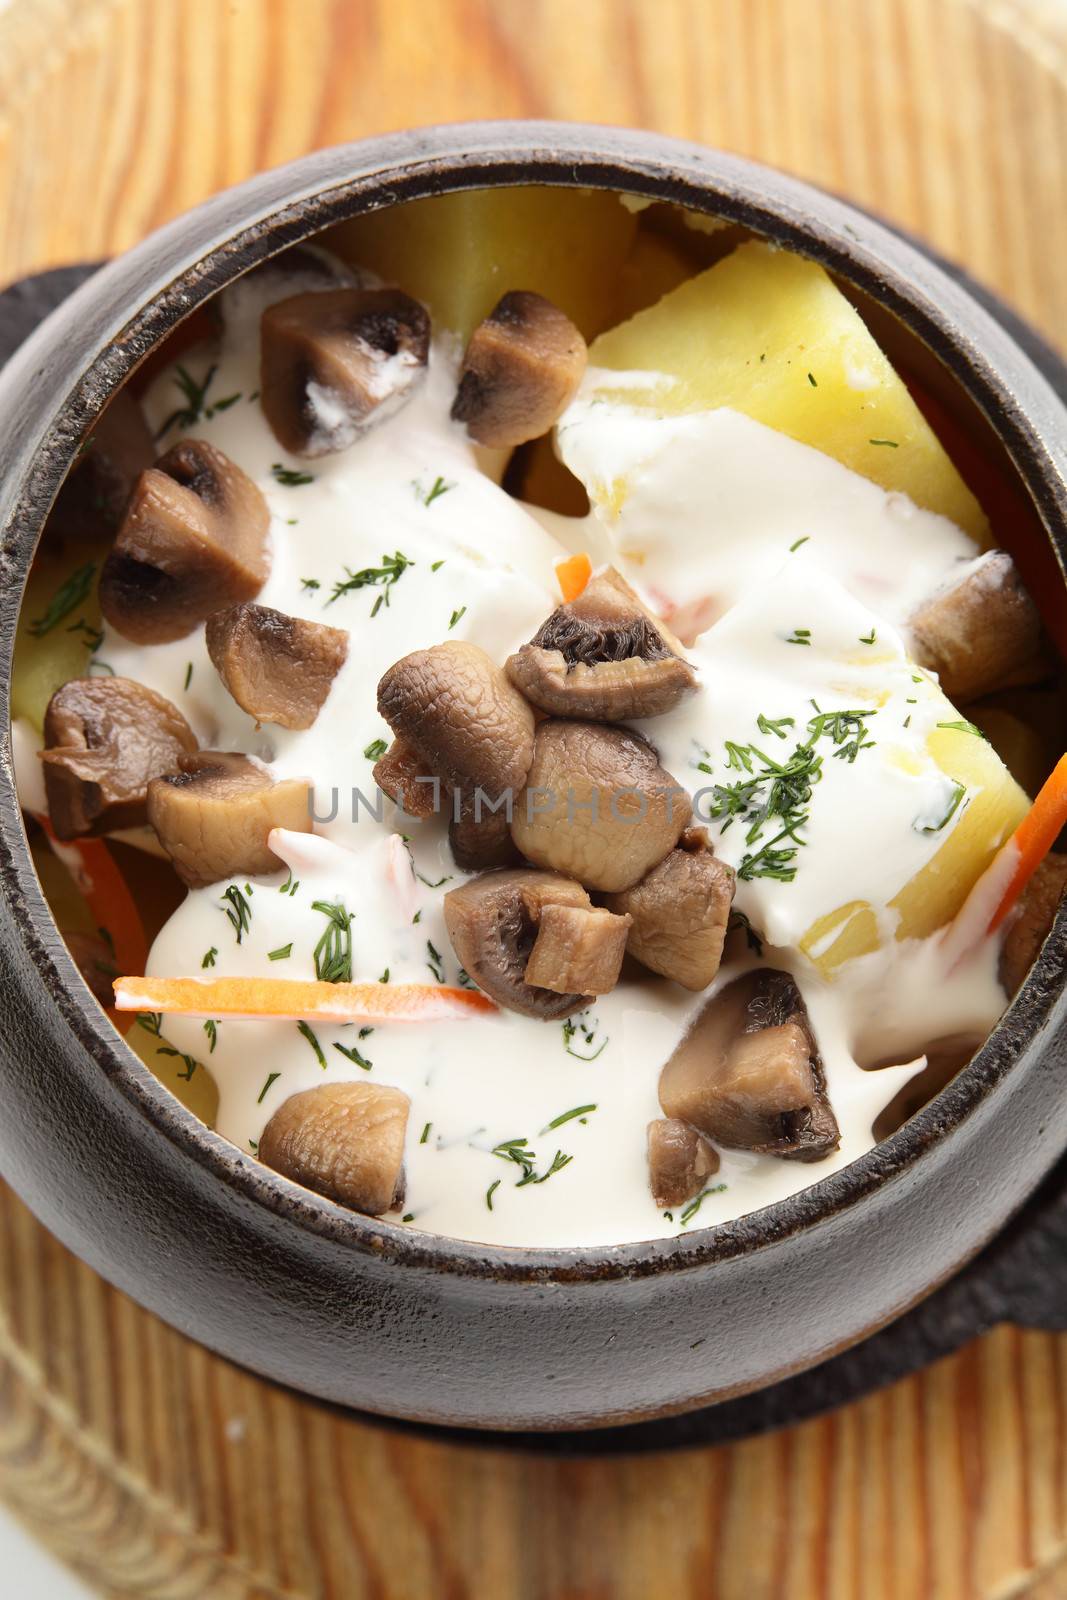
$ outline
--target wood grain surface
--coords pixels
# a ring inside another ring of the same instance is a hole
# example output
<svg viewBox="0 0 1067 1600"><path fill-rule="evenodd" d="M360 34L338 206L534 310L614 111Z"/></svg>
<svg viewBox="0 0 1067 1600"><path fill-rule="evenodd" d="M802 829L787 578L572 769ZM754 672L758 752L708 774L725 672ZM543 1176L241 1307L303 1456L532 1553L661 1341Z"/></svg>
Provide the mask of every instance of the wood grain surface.
<svg viewBox="0 0 1067 1600"><path fill-rule="evenodd" d="M105 1594L177 1600L481 1600L772 1600L987 1600L1067 1598L1067 1338L1001 1329L929 1371L825 1419L749 1443L673 1456L569 1463L454 1447L374 1428L279 1391L213 1357L139 1310L57 1246L11 1195L0 1195L0 1493L33 1531ZM858 199L959 259L1063 346L1067 333L1067 0L12 0L0 23L0 278L113 253L215 190L316 147L406 125L478 117L566 117L651 127L753 155Z"/></svg>

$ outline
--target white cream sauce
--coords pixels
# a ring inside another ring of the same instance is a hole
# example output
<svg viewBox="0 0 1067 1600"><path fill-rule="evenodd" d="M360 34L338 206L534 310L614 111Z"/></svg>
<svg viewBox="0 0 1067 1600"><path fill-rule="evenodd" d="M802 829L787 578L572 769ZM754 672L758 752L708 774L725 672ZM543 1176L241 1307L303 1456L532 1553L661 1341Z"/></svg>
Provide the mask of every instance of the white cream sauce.
<svg viewBox="0 0 1067 1600"><path fill-rule="evenodd" d="M189 430L228 453L261 488L271 509L272 568L260 602L350 630L350 653L313 728L299 734L256 724L229 699L207 657L202 628L175 644L139 649L109 631L98 652L109 667L158 689L185 712L203 746L243 750L315 785L316 835L285 834L279 850L287 870L248 883L250 925L237 942L220 884L190 894L154 943L150 975L314 977L313 949L327 925L316 899L351 910L355 979L423 982L460 977L443 925L442 897L458 875L439 822L399 824L388 801L377 821L353 791L373 802L371 741L390 738L374 707L379 676L404 653L450 638L471 639L500 661L533 633L558 600L553 563L575 548L610 557L655 606L702 621L693 655L702 686L679 710L644 725L668 769L692 792L743 775L726 765L726 740L788 755L819 709L869 708L872 746L843 761L827 740L793 881L739 881L736 904L767 937L766 959L794 973L810 1012L842 1134L840 1151L815 1167L727 1150L700 1211L685 1224L654 1207L647 1183L646 1124L658 1114L658 1073L705 999L658 979L622 983L567 1028L506 1013L465 1022L314 1029L330 1077L395 1083L410 1095L404 1218L433 1232L514 1245L595 1245L671 1234L759 1209L841 1168L872 1146L872 1120L920 1066L923 1044L956 1032L985 1032L1004 1006L988 941L961 958L938 942L895 942L885 905L944 839L916 831L915 820L939 812L946 784L923 748L938 693L907 661L895 623L973 547L960 531L817 453L732 412L652 422L578 400L560 423L561 454L590 481L627 469L631 490L616 523L568 520L527 509L500 490L450 415L457 356L447 340L436 341L428 373L407 405L338 454L303 463L282 453L253 398L258 385L255 319L263 292L239 287L228 294L221 347L184 358L197 380L217 361L207 403L238 397ZM207 1063L220 1088L219 1131L248 1151L285 1098L325 1079L315 1046L292 1022L219 1022L212 1051L202 1020L166 1017L162 1030L173 1045ZM886 944L827 983L794 946L814 918L858 897L883 910ZM544 1173L558 1150L572 1159L547 1182L516 1187L521 1170L492 1152L523 1135ZM329 603L334 584L399 552L408 562L390 586L363 586ZM167 373L146 397L149 421L158 427L179 398ZM741 827L714 824L715 848L736 867L746 851ZM740 975L755 959L736 932L715 988ZM758 716L795 719L786 739L759 731ZM861 1071L855 1058L901 1061L878 1072ZM276 464L313 481L281 483ZM552 1129L551 1122L577 1107L594 1107Z"/></svg>

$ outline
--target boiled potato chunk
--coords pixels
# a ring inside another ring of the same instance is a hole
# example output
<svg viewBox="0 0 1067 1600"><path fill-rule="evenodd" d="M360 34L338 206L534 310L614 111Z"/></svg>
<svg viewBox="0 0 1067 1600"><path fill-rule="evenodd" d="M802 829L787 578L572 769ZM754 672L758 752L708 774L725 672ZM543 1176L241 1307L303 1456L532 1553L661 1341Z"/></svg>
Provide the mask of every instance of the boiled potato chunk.
<svg viewBox="0 0 1067 1600"><path fill-rule="evenodd" d="M509 289L533 290L549 298L572 319L588 339L613 319L616 279L636 232L636 218L613 193L528 186L460 192L398 205L342 223L321 241L353 265L365 267L427 304L436 325L467 336Z"/></svg>
<svg viewBox="0 0 1067 1600"><path fill-rule="evenodd" d="M889 911L899 913L896 939L927 938L950 921L960 909L974 884L991 862L995 854L1029 810L1030 801L986 739L964 727L937 727L928 735L927 750L947 777L967 787L962 810L937 853L889 902ZM854 901L818 919L801 941L801 948L828 979L846 961L878 949L879 935L874 909L864 901ZM940 722L960 722L959 714L946 699Z"/></svg>
<svg viewBox="0 0 1067 1600"><path fill-rule="evenodd" d="M42 729L45 710L53 693L64 683L86 672L101 625L96 583L100 566L100 552L91 551L60 557L51 554L37 557L26 588L16 637L11 688L11 717L27 719L39 733Z"/></svg>
<svg viewBox="0 0 1067 1600"><path fill-rule="evenodd" d="M209 1070L199 1061L191 1070L184 1056L172 1050L165 1039L158 1037L136 1024L126 1033L126 1041L157 1079L190 1111L209 1126L213 1126L217 1116L219 1096L217 1086Z"/></svg>
<svg viewBox="0 0 1067 1600"><path fill-rule="evenodd" d="M821 266L790 252L750 241L709 269L681 284L657 303L597 338L590 351L590 365L623 371L667 374L669 383L614 387L606 379L596 393L667 416L728 406L821 451L888 490L903 491L919 506L945 515L981 543L989 543L985 514L861 319Z"/></svg>

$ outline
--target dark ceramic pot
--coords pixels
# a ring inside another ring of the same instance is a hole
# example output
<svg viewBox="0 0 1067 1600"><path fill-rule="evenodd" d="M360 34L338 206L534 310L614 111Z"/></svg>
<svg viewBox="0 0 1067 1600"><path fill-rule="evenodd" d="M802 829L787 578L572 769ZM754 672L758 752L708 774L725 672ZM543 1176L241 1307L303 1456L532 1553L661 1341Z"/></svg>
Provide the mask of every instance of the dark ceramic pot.
<svg viewBox="0 0 1067 1600"><path fill-rule="evenodd" d="M52 1231L107 1278L182 1331L266 1376L345 1405L423 1421L509 1429L571 1428L664 1415L758 1387L817 1362L891 1320L956 1269L1008 1220L1067 1145L1067 1047L1063 982L1067 919L1063 914L1022 992L972 1064L920 1114L863 1159L787 1201L735 1222L670 1240L608 1248L541 1251L462 1244L356 1216L289 1184L201 1125L159 1086L92 1002L56 931L32 867L12 782L6 694L14 634L25 575L46 513L84 432L115 387L182 318L247 267L330 224L371 208L448 190L527 181L624 190L728 217L825 262L869 306L881 337L900 346L989 457L999 457L1036 513L1041 592L1055 604L1064 596L1066 413L1022 351L970 296L926 258L867 217L788 178L703 149L639 133L551 124L492 124L419 131L320 153L209 201L95 276L43 325L0 380L1 691L4 744L0 773L0 935L3 949L0 1171Z"/></svg>

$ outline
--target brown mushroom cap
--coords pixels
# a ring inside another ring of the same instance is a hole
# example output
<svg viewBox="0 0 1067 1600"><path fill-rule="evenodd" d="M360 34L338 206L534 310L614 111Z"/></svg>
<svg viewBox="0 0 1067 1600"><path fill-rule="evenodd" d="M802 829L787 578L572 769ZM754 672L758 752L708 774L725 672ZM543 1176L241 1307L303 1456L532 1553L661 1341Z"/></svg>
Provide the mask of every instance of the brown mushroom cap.
<svg viewBox="0 0 1067 1600"><path fill-rule="evenodd" d="M439 781L434 773L426 771L426 765L414 747L402 739L395 739L384 754L374 765L372 773L375 784L398 805L406 815L421 819L429 818L439 807Z"/></svg>
<svg viewBox="0 0 1067 1600"><path fill-rule="evenodd" d="M631 919L599 908L590 909L558 904L546 904L542 909L536 938L528 960L525 975L525 983L560 993L577 993L594 996L610 992L618 981Z"/></svg>
<svg viewBox="0 0 1067 1600"><path fill-rule="evenodd" d="M694 669L668 644L666 631L646 610L625 580L612 568L594 577L576 599L557 608L529 642L507 661L506 670L511 681L537 707L554 715L617 722L668 713L698 685Z"/></svg>
<svg viewBox="0 0 1067 1600"><path fill-rule="evenodd" d="M403 1196L403 1155L411 1099L399 1089L382 1084L343 1082L322 1084L291 1096L273 1113L261 1135L257 1151L261 1161L283 1175L347 1207L375 1217L402 1204Z"/></svg>
<svg viewBox="0 0 1067 1600"><path fill-rule="evenodd" d="M1050 929L1061 899L1067 889L1067 854L1050 853L1041 864L1023 892L1015 918L1009 925L1001 951L999 973L1001 982L1007 994L1012 996L1022 984Z"/></svg>
<svg viewBox="0 0 1067 1600"><path fill-rule="evenodd" d="M673 850L632 889L607 897L605 904L616 913L630 915L632 921L627 950L642 965L694 991L706 988L719 970L736 882L734 870L714 857L699 829L693 831L698 836L688 844L684 835L680 847Z"/></svg>
<svg viewBox="0 0 1067 1600"><path fill-rule="evenodd" d="M180 772L154 780L148 787L148 818L181 879L190 887L202 887L232 876L271 873L284 865L266 844L272 828L310 833L312 826L308 802L308 783L301 779L273 780L265 770L244 755L204 750L195 756L181 758Z"/></svg>
<svg viewBox="0 0 1067 1600"><path fill-rule="evenodd" d="M423 306L399 290L344 288L294 295L266 309L261 320L261 404L270 425L281 446L296 456L315 457L345 449L370 425L385 418L411 395L413 383L427 368L431 323Z"/></svg>
<svg viewBox="0 0 1067 1600"><path fill-rule="evenodd" d="M465 424L471 437L483 446L510 449L549 431L573 397L586 368L587 350L583 336L566 315L541 295L522 290L506 293L486 319L474 331L467 346L451 415Z"/></svg>
<svg viewBox="0 0 1067 1600"><path fill-rule="evenodd" d="M545 906L552 905L568 906L587 911L592 910L590 899L580 885L560 875L527 869L488 872L446 893L443 903L446 928L458 960L481 989L505 1008L546 1021L563 1019L586 1004L587 997L579 993L562 994L525 983L525 971Z"/></svg>
<svg viewBox="0 0 1067 1600"><path fill-rule="evenodd" d="M548 720L538 725L526 789L515 800L511 832L523 856L539 866L557 870L594 889L615 892L632 887L672 849L691 818L689 796L660 765L655 750L642 736L629 730L583 722Z"/></svg>
<svg viewBox="0 0 1067 1600"><path fill-rule="evenodd" d="M474 800L462 800L458 817L453 810L449 823L448 836L450 849L457 866L466 871L481 871L520 864L522 859L512 837L506 806L495 812L481 806Z"/></svg>
<svg viewBox="0 0 1067 1600"><path fill-rule="evenodd" d="M387 671L378 685L378 709L395 734L413 747L426 763L426 770L465 792L480 788L493 802L507 790L517 791L525 781L533 753L534 718L531 709L490 656L477 646L463 641L450 641L405 656Z"/></svg>
<svg viewBox="0 0 1067 1600"><path fill-rule="evenodd" d="M52 696L44 718L45 749L41 755L50 820L58 838L68 839L144 825L147 820L147 791L150 780L178 770L181 758L197 750L197 741L185 718L167 699L133 680L117 677L71 679Z"/></svg>
<svg viewBox="0 0 1067 1600"><path fill-rule="evenodd" d="M100 580L100 602L104 617L123 636L139 644L165 643L183 637L219 608L254 598L269 575L268 508L258 488L228 457L203 440L184 440L166 453L153 468L141 474Z"/></svg>
<svg viewBox="0 0 1067 1600"><path fill-rule="evenodd" d="M934 593L909 619L914 655L919 664L936 672L945 695L959 705L995 690L1036 681L1047 674L1040 617L1008 553L996 549L981 556L962 577Z"/></svg>
<svg viewBox="0 0 1067 1600"><path fill-rule="evenodd" d="M648 1126L648 1159L650 1187L655 1204L661 1208L683 1206L703 1190L705 1180L719 1171L720 1157L707 1140L693 1128L678 1119L668 1118L653 1120Z"/></svg>
<svg viewBox="0 0 1067 1600"><path fill-rule="evenodd" d="M689 1123L721 1145L805 1161L820 1161L839 1146L839 1129L826 1093L824 1071L800 993L788 973L759 968L734 981L709 1000L662 1070L659 1088L660 1103L666 1115Z"/></svg>
<svg viewBox="0 0 1067 1600"><path fill-rule="evenodd" d="M348 631L301 619L256 603L246 602L208 616L205 635L209 655L228 691L240 707L261 722L274 723L288 729L306 729L313 725L348 654Z"/></svg>
<svg viewBox="0 0 1067 1600"><path fill-rule="evenodd" d="M116 532L139 474L153 466L155 451L152 436L139 403L127 388L117 393L91 429L80 454L61 487L49 515L49 537L57 535L74 545L92 543Z"/></svg>

